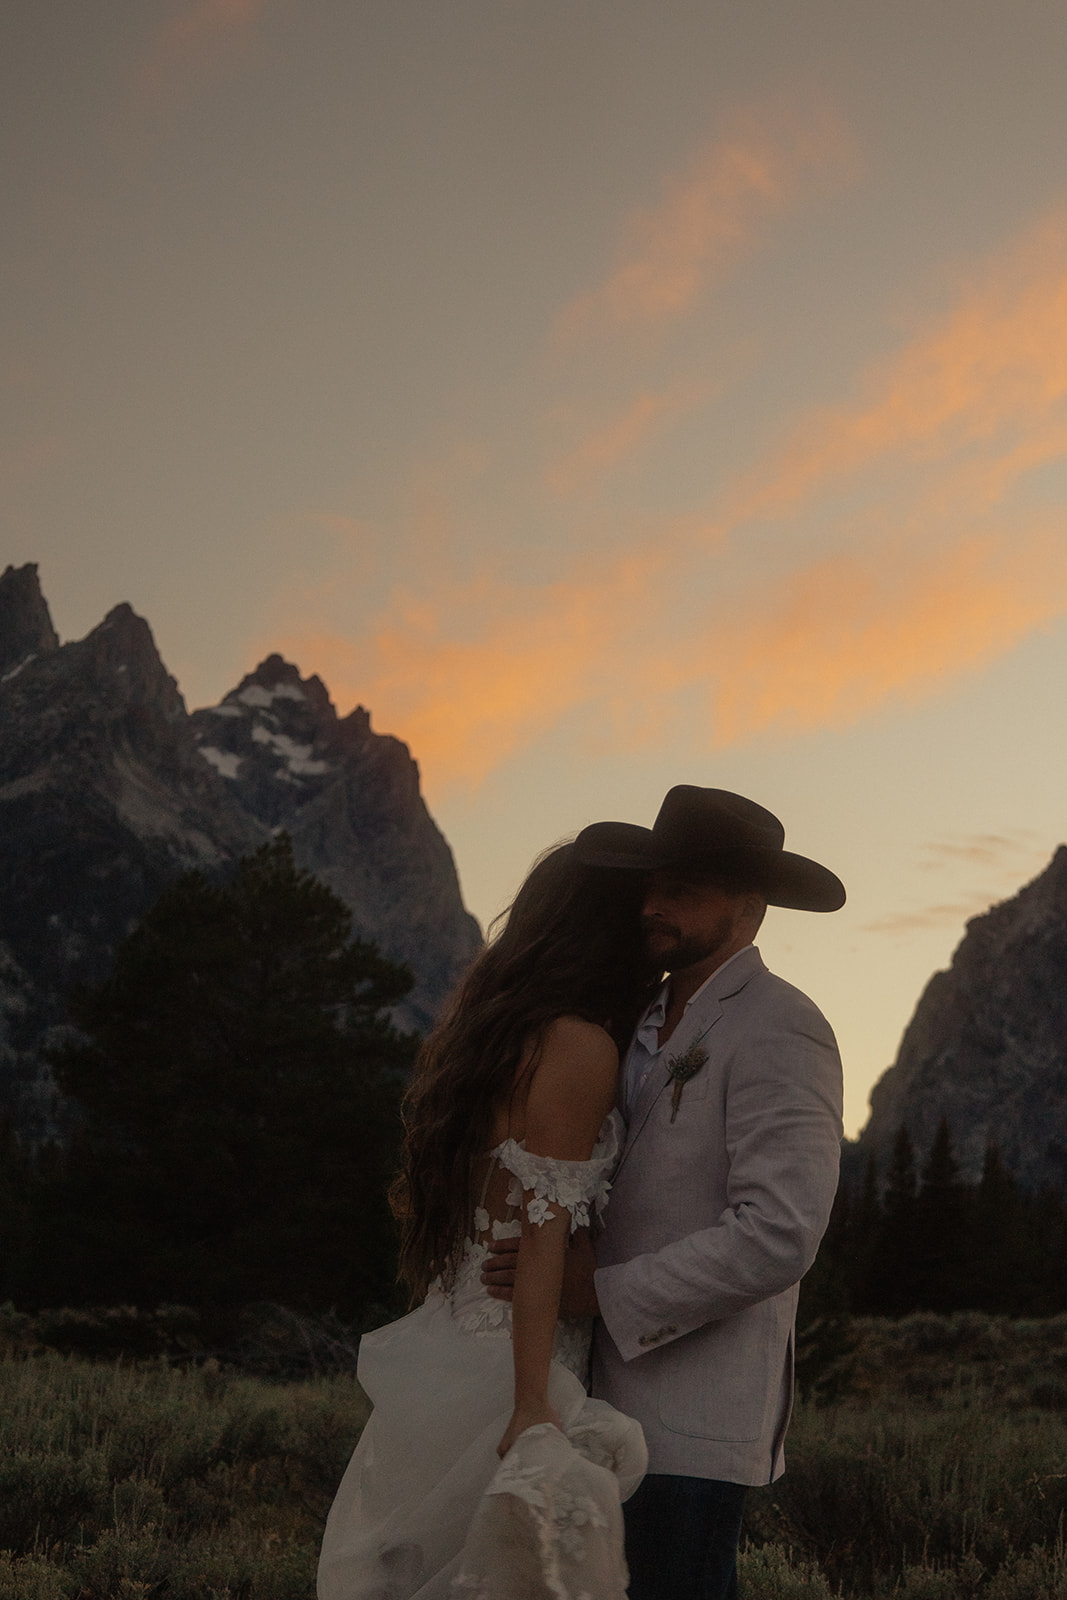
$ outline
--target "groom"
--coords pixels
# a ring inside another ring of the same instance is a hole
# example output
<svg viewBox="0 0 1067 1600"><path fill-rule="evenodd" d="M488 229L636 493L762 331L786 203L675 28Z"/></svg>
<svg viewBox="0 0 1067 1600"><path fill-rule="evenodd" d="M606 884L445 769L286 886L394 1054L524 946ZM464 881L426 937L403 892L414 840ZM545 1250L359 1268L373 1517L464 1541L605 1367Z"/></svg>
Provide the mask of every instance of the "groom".
<svg viewBox="0 0 1067 1600"><path fill-rule="evenodd" d="M841 1069L832 1031L811 1000L767 971L753 942L768 904L810 911L836 911L845 893L834 873L783 848L784 828L767 809L728 791L681 786L670 790L651 829L615 822L592 824L575 841L576 856L589 865L645 874L643 924L649 953L670 976L639 1024L622 1066L619 1097L629 1127L597 1248L595 1274L578 1251L563 1310L597 1314L592 1393L641 1421L649 1448L649 1474L625 1508L631 1600L729 1600L736 1592L736 1551L746 1486L773 1481L783 1471L783 1443L792 1404L793 1333L799 1280L811 1264L827 1221L837 1182L841 1118ZM488 1263L487 1279L505 1295L512 1258L501 1254Z"/></svg>

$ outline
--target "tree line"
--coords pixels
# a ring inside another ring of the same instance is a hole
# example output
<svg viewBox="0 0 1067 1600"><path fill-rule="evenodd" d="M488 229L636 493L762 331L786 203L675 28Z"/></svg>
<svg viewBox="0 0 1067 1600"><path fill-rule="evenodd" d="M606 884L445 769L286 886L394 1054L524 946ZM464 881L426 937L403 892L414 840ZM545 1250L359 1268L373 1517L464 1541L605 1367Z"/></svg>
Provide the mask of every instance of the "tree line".
<svg viewBox="0 0 1067 1600"><path fill-rule="evenodd" d="M896 1317L920 1310L944 1314L965 1309L1025 1317L1049 1316L1067 1309L1067 1206L1063 1195L1054 1191L1031 1193L1021 1187L1004 1165L995 1143L987 1146L981 1180L972 1184L962 1182L947 1122L942 1120L925 1161L920 1166L907 1126L898 1131L884 1173L871 1157L859 1182L847 1176L842 1180L807 1298L856 1314Z"/></svg>
<svg viewBox="0 0 1067 1600"><path fill-rule="evenodd" d="M263 1300L363 1324L401 1309L395 1283L395 1232L384 1196L398 1156L400 1103L419 1041L394 1027L390 1010L411 987L411 973L351 934L351 913L330 889L297 866L283 834L240 862L225 881L194 871L178 879L119 948L109 979L72 997L70 1038L49 1053L52 1071L74 1110L75 1132L64 1144L26 1150L11 1129L0 1127L0 1298L29 1311L52 1307L183 1304L220 1313ZM920 1166L907 1128L900 1129L884 1172L870 1159L861 1179L846 1171L819 1256L802 1289L801 1331L822 1328L830 1347L847 1316L976 1310L1019 1316L1049 1315L1067 1309L1067 1206L1062 1195L1021 1190L991 1145L978 1184L962 1183L946 1123Z"/></svg>
<svg viewBox="0 0 1067 1600"><path fill-rule="evenodd" d="M392 1025L389 1009L411 988L412 974L351 934L351 913L333 891L295 865L289 840L282 835L239 863L226 882L192 871L178 879L119 948L110 978L73 996L69 1039L48 1053L56 1081L73 1106L76 1130L65 1144L27 1151L7 1128L0 1167L0 1296L27 1310L58 1306L186 1304L220 1313L261 1300L359 1321L375 1307L395 1308L395 1240L385 1194L399 1148L399 1104L418 1042Z"/></svg>

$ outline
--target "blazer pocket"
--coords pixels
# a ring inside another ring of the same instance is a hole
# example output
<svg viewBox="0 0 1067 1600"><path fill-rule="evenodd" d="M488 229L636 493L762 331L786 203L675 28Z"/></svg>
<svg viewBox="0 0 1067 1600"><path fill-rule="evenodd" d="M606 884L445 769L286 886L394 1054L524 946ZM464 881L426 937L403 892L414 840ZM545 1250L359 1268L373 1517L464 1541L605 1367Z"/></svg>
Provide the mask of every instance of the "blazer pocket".
<svg viewBox="0 0 1067 1600"><path fill-rule="evenodd" d="M688 1335L663 1350L659 1389L659 1418L666 1428L682 1435L724 1443L750 1443L760 1438L767 1427L769 1405L777 1398L783 1357L777 1319L772 1302L763 1302L735 1316Z"/></svg>

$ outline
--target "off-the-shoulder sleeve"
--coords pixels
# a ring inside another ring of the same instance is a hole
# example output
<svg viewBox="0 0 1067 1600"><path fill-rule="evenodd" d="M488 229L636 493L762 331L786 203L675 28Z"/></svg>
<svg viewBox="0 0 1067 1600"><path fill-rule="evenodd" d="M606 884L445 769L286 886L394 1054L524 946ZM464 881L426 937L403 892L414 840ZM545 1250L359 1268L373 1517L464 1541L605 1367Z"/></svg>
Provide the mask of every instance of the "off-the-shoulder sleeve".
<svg viewBox="0 0 1067 1600"><path fill-rule="evenodd" d="M554 1204L570 1212L572 1232L589 1224L591 1211L604 1209L610 1188L610 1177L618 1158L618 1127L612 1120L607 1123L590 1159L586 1161L567 1161L528 1152L523 1141L507 1140L496 1151L498 1161L514 1178L507 1197L509 1205L522 1206L524 1192L533 1192L525 1210L529 1221L539 1226L559 1215L551 1208Z"/></svg>

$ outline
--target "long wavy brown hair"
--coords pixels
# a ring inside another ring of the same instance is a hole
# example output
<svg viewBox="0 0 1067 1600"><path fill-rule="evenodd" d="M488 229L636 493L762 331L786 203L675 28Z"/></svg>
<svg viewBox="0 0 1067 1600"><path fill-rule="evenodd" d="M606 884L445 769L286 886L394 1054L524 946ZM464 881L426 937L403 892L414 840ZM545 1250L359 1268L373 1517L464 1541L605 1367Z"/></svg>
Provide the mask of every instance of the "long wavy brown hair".
<svg viewBox="0 0 1067 1600"><path fill-rule="evenodd" d="M417 1301L436 1277L451 1285L473 1217L475 1168L488 1151L496 1114L533 1074L546 1027L561 1015L576 1015L607 1027L622 1050L647 999L651 977L640 934L641 875L584 866L575 860L570 843L551 848L538 860L420 1052L403 1109L405 1131L401 1168L389 1196L401 1229L400 1275ZM530 1058L520 1080L519 1068L527 1054Z"/></svg>

